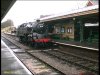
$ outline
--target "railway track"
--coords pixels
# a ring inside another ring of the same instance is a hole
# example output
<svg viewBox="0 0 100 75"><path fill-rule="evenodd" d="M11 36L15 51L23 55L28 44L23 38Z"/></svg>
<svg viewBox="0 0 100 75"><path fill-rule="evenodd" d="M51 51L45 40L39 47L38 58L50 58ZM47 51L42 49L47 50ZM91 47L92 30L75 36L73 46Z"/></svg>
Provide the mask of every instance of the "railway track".
<svg viewBox="0 0 100 75"><path fill-rule="evenodd" d="M80 67L92 72L96 73L100 72L98 70L98 61L95 61L87 59L73 55L72 54L64 53L58 50L50 50L48 51L44 50L46 51L41 51L41 52L51 55L49 56L54 56L55 59L55 57L59 59L59 60L63 60L65 64L67 62L68 62L72 64Z"/></svg>
<svg viewBox="0 0 100 75"><path fill-rule="evenodd" d="M81 57L82 57L95 60L98 61L99 56L99 52L95 50L86 49L80 48L75 47L71 46L59 45L59 49L65 52L77 55Z"/></svg>
<svg viewBox="0 0 100 75"><path fill-rule="evenodd" d="M98 71L99 73L98 68L98 60L94 60L90 58L83 57L78 55L76 55L72 53L68 53L67 51L67 53L60 51L62 50L56 49L48 49L50 50L46 49L45 49L38 51L44 55L48 56L57 60L59 61L57 62L62 62L65 66L65 64L68 65L69 64L70 65L74 65L74 67L76 67L83 70L83 71L93 73L94 75L98 75ZM33 51L27 51L27 52L26 56L28 54L32 56L35 56L33 54L35 53L32 54ZM8 36L11 38L12 36ZM12 39L15 39L16 38L14 35L15 38ZM80 74L75 74L78 75ZM92 74L87 74L90 75ZM16 41L18 41L17 39Z"/></svg>
<svg viewBox="0 0 100 75"><path fill-rule="evenodd" d="M12 50L16 55L18 58L19 59L20 59L25 66L34 74L32 75L65 75L65 74L59 71L48 64L47 64L41 60L37 58L31 54L27 51L23 49L20 48L12 43L8 40L3 37L2 36L2 40L5 42L7 42L5 43L9 46L10 50L11 48Z"/></svg>

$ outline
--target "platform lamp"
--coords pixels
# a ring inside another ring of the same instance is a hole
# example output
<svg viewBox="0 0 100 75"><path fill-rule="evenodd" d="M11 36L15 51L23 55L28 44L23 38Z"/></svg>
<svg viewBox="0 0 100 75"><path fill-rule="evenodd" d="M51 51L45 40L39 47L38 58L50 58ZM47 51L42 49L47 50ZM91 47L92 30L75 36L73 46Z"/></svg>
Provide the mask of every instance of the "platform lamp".
<svg viewBox="0 0 100 75"><path fill-rule="evenodd" d="M75 18L72 19L75 20Z"/></svg>

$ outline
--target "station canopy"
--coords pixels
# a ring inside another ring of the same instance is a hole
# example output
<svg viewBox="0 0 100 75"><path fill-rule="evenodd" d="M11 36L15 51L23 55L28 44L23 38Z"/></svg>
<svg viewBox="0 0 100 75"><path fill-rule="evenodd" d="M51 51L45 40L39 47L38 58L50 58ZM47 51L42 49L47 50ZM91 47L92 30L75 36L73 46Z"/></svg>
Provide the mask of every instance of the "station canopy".
<svg viewBox="0 0 100 75"><path fill-rule="evenodd" d="M3 19L12 6L16 1L17 0L1 0L1 21Z"/></svg>

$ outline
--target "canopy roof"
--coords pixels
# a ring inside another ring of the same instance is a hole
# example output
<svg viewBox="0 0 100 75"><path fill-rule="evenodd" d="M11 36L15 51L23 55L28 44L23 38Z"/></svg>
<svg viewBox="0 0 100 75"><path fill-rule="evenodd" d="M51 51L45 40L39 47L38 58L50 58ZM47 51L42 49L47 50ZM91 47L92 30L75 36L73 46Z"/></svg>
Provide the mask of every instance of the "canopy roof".
<svg viewBox="0 0 100 75"><path fill-rule="evenodd" d="M54 20L65 18L73 17L78 16L89 14L98 13L99 10L98 9L99 6L97 5L93 5L95 6L90 6L79 9L71 11L69 11L62 13L54 15L53 15L46 17L40 19L41 22L49 21Z"/></svg>

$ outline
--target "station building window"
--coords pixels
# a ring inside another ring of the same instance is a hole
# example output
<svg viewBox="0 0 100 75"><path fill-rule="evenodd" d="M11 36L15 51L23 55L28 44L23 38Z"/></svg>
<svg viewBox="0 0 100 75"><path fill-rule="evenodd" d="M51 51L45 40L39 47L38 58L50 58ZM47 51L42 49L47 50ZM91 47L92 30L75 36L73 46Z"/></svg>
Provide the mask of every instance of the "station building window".
<svg viewBox="0 0 100 75"><path fill-rule="evenodd" d="M58 27L55 28L56 32L56 33L60 33L60 28Z"/></svg>
<svg viewBox="0 0 100 75"><path fill-rule="evenodd" d="M65 33L65 28L63 27L61 27L61 33Z"/></svg>
<svg viewBox="0 0 100 75"><path fill-rule="evenodd" d="M72 27L67 27L66 32L70 34L72 33Z"/></svg>

